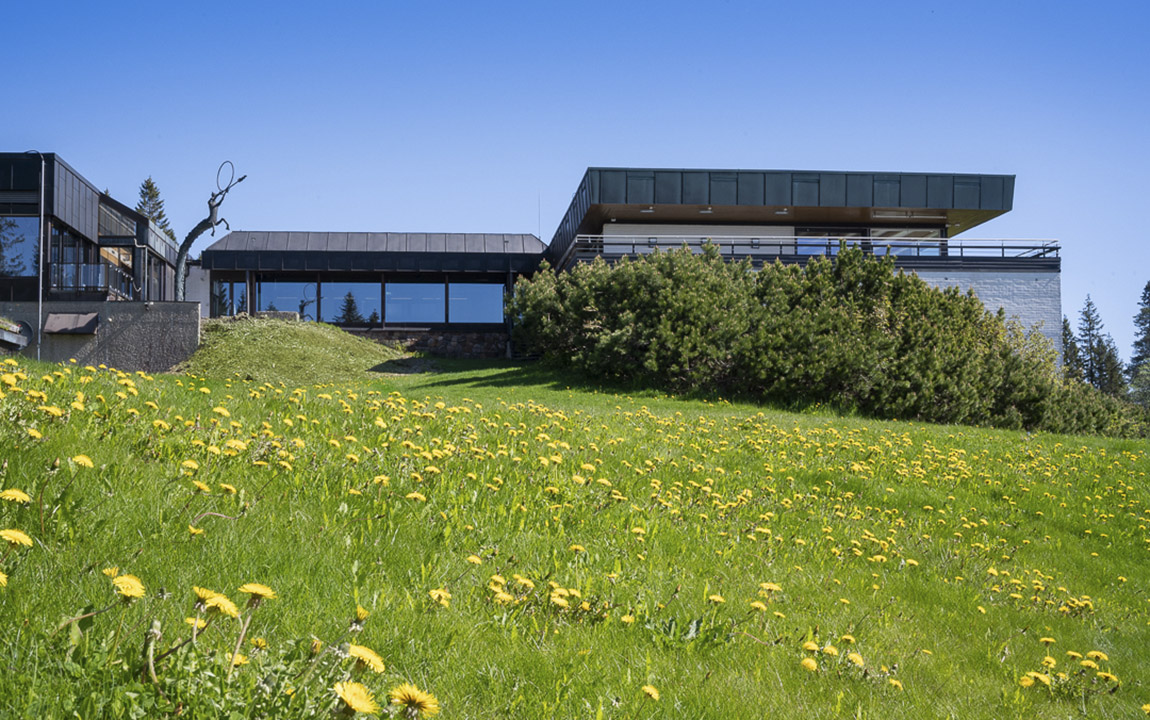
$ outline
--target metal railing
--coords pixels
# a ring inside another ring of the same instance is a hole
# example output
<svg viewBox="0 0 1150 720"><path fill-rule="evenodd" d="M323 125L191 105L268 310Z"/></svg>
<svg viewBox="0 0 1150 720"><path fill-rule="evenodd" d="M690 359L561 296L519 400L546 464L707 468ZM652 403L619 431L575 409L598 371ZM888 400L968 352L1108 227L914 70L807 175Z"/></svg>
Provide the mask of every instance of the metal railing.
<svg viewBox="0 0 1150 720"><path fill-rule="evenodd" d="M54 293L106 293L115 299L130 300L134 297L132 276L117 266L104 262L87 264L63 263L52 263L49 270L50 280L50 291Z"/></svg>
<svg viewBox="0 0 1150 720"><path fill-rule="evenodd" d="M607 259L640 255L686 247L699 254L707 244L713 244L722 256L733 258L747 257L769 261L774 258L787 258L837 255L842 248L857 247L867 254L900 258L1057 258L1061 247L1056 240L1020 239L1002 239L890 238L781 236L749 237L745 236L627 235L578 235L575 240L574 254L578 260L600 255Z"/></svg>

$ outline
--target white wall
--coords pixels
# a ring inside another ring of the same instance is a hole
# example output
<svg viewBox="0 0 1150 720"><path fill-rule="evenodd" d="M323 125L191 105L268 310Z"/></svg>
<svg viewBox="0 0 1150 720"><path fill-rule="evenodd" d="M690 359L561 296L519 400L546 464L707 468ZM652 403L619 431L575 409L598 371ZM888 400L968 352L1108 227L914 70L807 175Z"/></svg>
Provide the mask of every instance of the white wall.
<svg viewBox="0 0 1150 720"><path fill-rule="evenodd" d="M190 266L185 286L185 292L186 302L200 302L200 316L207 319L210 315L210 272L197 266Z"/></svg>

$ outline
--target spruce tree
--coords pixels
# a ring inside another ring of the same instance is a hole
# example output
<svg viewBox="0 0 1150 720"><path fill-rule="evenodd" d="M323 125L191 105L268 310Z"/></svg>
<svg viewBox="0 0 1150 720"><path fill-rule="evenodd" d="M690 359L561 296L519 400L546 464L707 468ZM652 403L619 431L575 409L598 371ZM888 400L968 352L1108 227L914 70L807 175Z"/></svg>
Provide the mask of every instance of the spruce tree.
<svg viewBox="0 0 1150 720"><path fill-rule="evenodd" d="M136 206L135 210L153 221L174 243L176 236L170 225L165 213L163 200L160 196L160 190L150 175L141 185L139 191L139 200Z"/></svg>
<svg viewBox="0 0 1150 720"><path fill-rule="evenodd" d="M1082 361L1082 375L1085 382L1096 388L1100 386L1103 370L1103 354L1102 337L1103 325L1096 307L1088 294L1079 318L1077 339Z"/></svg>
<svg viewBox="0 0 1150 720"><path fill-rule="evenodd" d="M1078 343L1067 317L1063 316L1062 325L1062 341L1063 351L1062 364L1063 376L1068 380L1083 381L1082 355Z"/></svg>
<svg viewBox="0 0 1150 720"><path fill-rule="evenodd" d="M365 320L358 310L357 303L353 293L349 291L345 296L342 303L340 313L334 320L335 323L353 325L360 324L364 324Z"/></svg>
<svg viewBox="0 0 1150 720"><path fill-rule="evenodd" d="M1131 359L1128 372L1132 383L1137 377L1142 369L1150 370L1150 282L1147 283L1142 293L1139 309L1134 318L1135 332L1135 339L1133 345Z"/></svg>

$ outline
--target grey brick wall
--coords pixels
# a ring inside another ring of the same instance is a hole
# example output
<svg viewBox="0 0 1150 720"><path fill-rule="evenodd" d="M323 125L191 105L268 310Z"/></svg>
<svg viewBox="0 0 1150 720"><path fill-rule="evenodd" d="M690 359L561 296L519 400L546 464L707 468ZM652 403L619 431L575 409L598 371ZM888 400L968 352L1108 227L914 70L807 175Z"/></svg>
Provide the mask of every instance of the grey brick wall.
<svg viewBox="0 0 1150 720"><path fill-rule="evenodd" d="M1061 324L1062 320L1060 274L1056 272L920 271L916 275L934 287L956 286L964 291L972 289L989 311L996 312L1001 306L1005 311L1006 315L1017 319L1028 328L1038 328L1053 344L1060 357L1061 353Z"/></svg>
<svg viewBox="0 0 1150 720"><path fill-rule="evenodd" d="M79 364L104 365L127 371L162 372L187 359L198 347L200 332L200 310L198 302L159 303L80 301L53 301L44 303L45 321L49 313L99 313L99 325L94 335L44 334L40 359L52 362L66 361L74 357ZM25 321L35 331L37 324L37 303L0 302L0 315L16 321ZM36 358L36 345L34 340L24 349L23 355Z"/></svg>

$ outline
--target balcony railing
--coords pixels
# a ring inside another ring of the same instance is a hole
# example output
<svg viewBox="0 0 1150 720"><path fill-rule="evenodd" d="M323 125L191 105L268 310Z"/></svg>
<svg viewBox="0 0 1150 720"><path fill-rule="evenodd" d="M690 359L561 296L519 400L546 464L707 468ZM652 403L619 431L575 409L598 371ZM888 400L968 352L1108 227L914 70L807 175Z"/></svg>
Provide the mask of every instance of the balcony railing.
<svg viewBox="0 0 1150 720"><path fill-rule="evenodd" d="M130 300L134 298L132 276L117 266L104 262L88 264L54 263L50 266L50 292L60 294L102 293L115 300Z"/></svg>
<svg viewBox="0 0 1150 720"><path fill-rule="evenodd" d="M675 249L685 246L693 252L701 253L705 245L712 243L723 257L734 259L750 258L755 262L771 262L777 258L784 261L819 256L835 256L845 247L857 247L867 254L900 258L998 258L1015 260L1059 257L1060 245L1056 240L994 239L891 238L778 236L748 237L744 236L626 235L578 235L573 252L576 260L587 260L599 255L608 260Z"/></svg>

